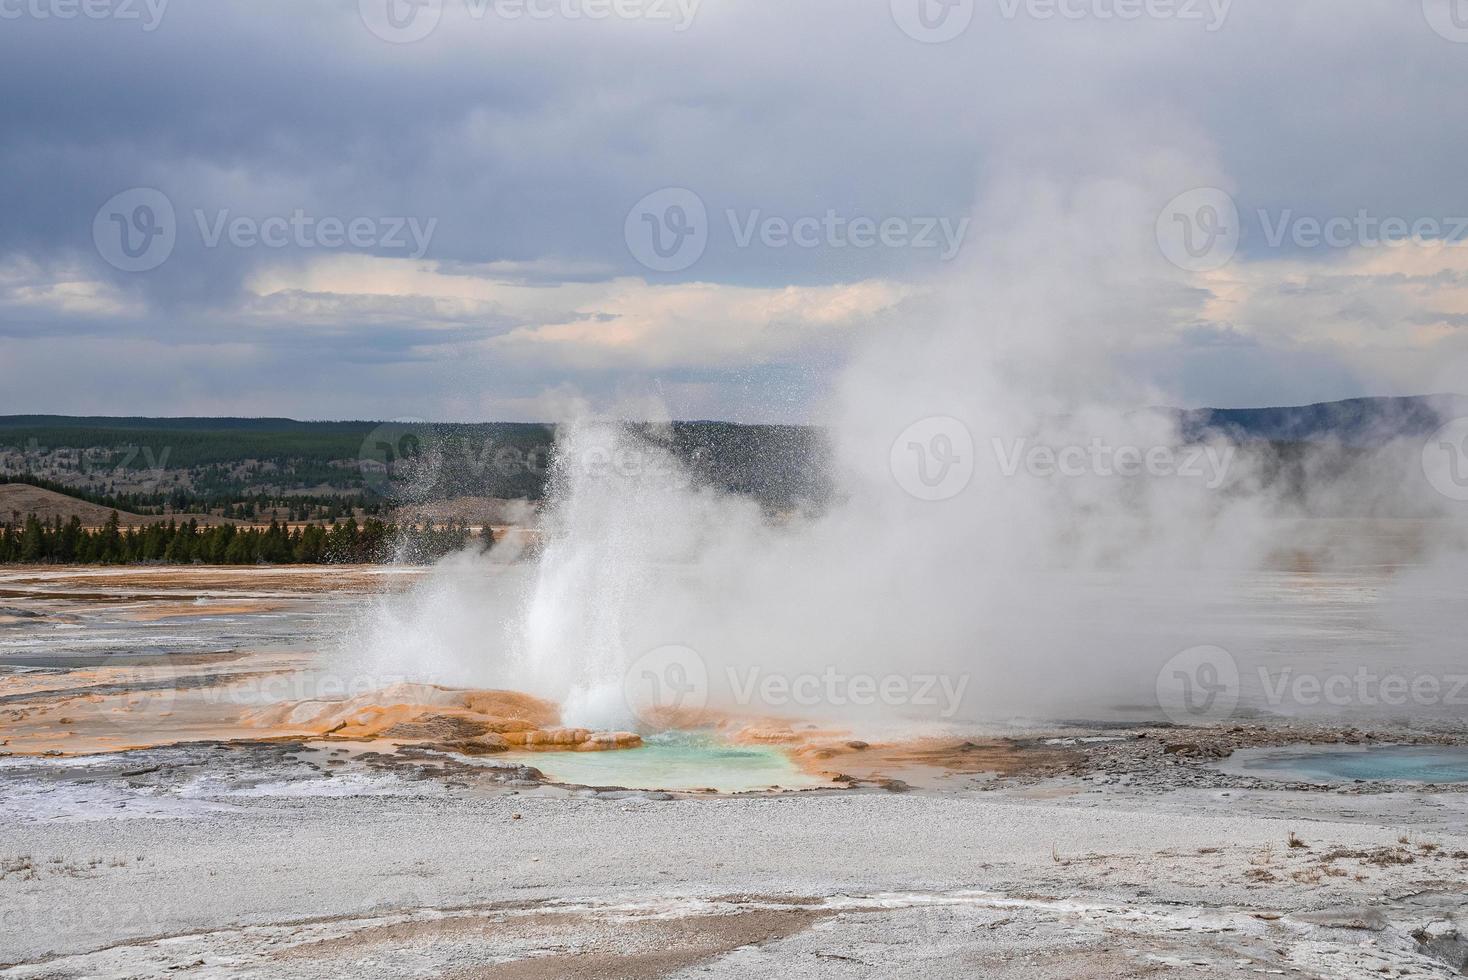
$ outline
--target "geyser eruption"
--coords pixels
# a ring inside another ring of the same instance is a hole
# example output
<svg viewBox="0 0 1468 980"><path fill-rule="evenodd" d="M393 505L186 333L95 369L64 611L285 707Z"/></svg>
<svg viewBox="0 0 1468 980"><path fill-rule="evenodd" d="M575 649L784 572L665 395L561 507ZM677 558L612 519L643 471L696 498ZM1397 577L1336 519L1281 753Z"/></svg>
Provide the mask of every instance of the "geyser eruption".
<svg viewBox="0 0 1468 980"><path fill-rule="evenodd" d="M698 553L707 521L718 518L713 492L696 487L677 459L646 430L639 436L616 421L582 419L560 428L549 479L549 505L542 519L543 548L527 593L518 631L516 656L525 685L563 703L567 722L601 728L630 728L636 721L624 696L624 679L629 663L638 655L637 642L654 626L644 619L678 568Z"/></svg>
<svg viewBox="0 0 1468 980"><path fill-rule="evenodd" d="M824 412L837 495L821 507L768 515L755 501L702 484L679 462L665 428L581 416L561 424L542 525L543 550L534 562L490 568L469 558L436 571L396 622L420 657L385 656L417 679L517 689L559 701L570 724L625 729L638 721L624 694L628 670L650 651L675 647L688 653L666 679L676 699L750 716L933 721L1100 715L1117 707L1152 708L1159 668L1181 650L1205 644L1228 648L1246 665L1290 652L1313 656L1323 638L1255 629L1247 603L1273 593L1262 573L1297 533L1293 519L1345 503L1366 517L1403 510L1442 518L1444 501L1406 482L1396 465L1341 466L1326 446L1300 466L1311 478L1303 489L1270 481L1271 451L1180 432L1176 414L1135 409L1176 400L1126 383L1111 366L1133 331L1173 329L1149 298L1194 285L1158 260L1150 222L1134 221L1200 178L1165 161L1136 168L1150 180L1094 180L1070 186L1030 178L1005 187L988 225L1004 232L972 246L972 262L943 286L941 303L915 300L906 330L868 339L839 378ZM1443 623L1415 621L1413 651L1447 654Z"/></svg>

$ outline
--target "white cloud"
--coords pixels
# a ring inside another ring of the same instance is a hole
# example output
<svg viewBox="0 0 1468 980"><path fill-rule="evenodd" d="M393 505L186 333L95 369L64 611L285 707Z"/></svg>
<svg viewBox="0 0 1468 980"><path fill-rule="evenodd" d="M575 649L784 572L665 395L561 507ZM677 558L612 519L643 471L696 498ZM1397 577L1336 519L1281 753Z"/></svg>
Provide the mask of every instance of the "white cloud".
<svg viewBox="0 0 1468 980"><path fill-rule="evenodd" d="M1197 311L1198 321L1282 351L1316 351L1349 365L1379 393L1416 393L1460 389L1468 359L1468 247L1418 240L1387 246L1359 246L1311 256L1271 256L1239 261L1197 278L1203 289Z"/></svg>
<svg viewBox="0 0 1468 980"><path fill-rule="evenodd" d="M304 318L337 321L359 316L410 321L421 329L423 345L472 343L499 360L505 358L528 367L587 371L733 368L792 357L811 347L846 347L863 330L888 318L917 287L878 279L838 285L766 287L702 283L655 284L631 276L592 282L534 283L500 277L518 270L494 264L476 270L458 265L447 275L437 263L354 255L262 271L250 281L253 315L286 326ZM436 340L435 332L456 328L449 341Z"/></svg>
<svg viewBox="0 0 1468 980"><path fill-rule="evenodd" d="M22 256L11 256L0 263L0 304L33 312L93 317L137 315L145 308L144 304L127 295L110 283L92 278L88 266L72 263L59 263L46 265Z"/></svg>

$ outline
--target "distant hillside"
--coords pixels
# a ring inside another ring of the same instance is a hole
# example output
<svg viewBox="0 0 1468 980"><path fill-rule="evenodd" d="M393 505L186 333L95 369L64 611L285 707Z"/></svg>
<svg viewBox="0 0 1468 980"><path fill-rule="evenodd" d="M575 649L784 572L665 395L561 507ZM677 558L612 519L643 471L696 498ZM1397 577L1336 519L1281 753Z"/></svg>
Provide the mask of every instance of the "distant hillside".
<svg viewBox="0 0 1468 980"><path fill-rule="evenodd" d="M429 424L362 421L302 422L288 419L192 418L158 419L27 415L0 417L0 475L31 475L72 490L105 495L138 510L163 507L251 518L263 513L293 520L329 519L347 514L381 516L399 507L457 498L537 501L544 496L555 427L528 423ZM828 449L821 430L789 426L749 426L718 422L679 422L662 431L640 426L646 436L680 457L691 472L714 486L752 496L771 507L784 508L825 497Z"/></svg>
<svg viewBox="0 0 1468 980"><path fill-rule="evenodd" d="M56 492L24 484L8 483L0 485L0 523L8 522L17 513L23 517L34 516L48 523L58 517L67 522L75 515L85 527L100 527L106 524L114 509ZM201 524L213 525L239 522L219 517L191 514L179 514L162 517L154 515L140 515L117 510L120 527L139 526L169 520L184 522L194 518Z"/></svg>
<svg viewBox="0 0 1468 980"><path fill-rule="evenodd" d="M1239 442L1260 440L1281 443L1312 443L1332 440L1349 447L1368 448L1379 446L1395 438L1416 438L1428 435L1448 420L1468 415L1468 397L1448 394L1422 396L1361 398L1296 407L1244 409L1204 409L1176 411L1184 438L1194 442L1214 433Z"/></svg>
<svg viewBox="0 0 1468 980"><path fill-rule="evenodd" d="M428 424L363 421L304 422L282 418L122 418L29 415L0 417L0 475L29 476L46 486L121 504L126 510L205 513L243 520L327 521L347 516L388 518L399 512L464 516L494 511L502 501L543 499L555 430L552 425L521 423ZM1149 409L1174 418L1186 442L1221 436L1242 443L1268 444L1279 479L1293 485L1305 476L1299 462L1311 444L1333 442L1355 453L1368 453L1397 437L1420 438L1451 418L1468 415L1468 398L1452 394L1397 398L1364 398L1296 407L1244 409ZM750 496L776 511L824 504L832 494L829 440L819 428L685 421L667 427L635 426L646 438L673 453L695 477L711 486Z"/></svg>

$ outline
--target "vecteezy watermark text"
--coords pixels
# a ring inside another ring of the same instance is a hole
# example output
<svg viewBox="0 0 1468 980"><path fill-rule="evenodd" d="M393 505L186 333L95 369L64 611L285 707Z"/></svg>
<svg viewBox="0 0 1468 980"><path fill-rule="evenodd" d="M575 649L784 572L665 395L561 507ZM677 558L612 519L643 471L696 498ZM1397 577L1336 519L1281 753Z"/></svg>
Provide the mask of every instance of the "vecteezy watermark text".
<svg viewBox="0 0 1468 980"><path fill-rule="evenodd" d="M726 668L726 679L736 704L742 707L869 707L873 706L935 708L938 717L948 719L957 714L970 679L969 675L927 674L882 674L846 673L828 665L822 672L789 674L766 671L758 667Z"/></svg>
<svg viewBox="0 0 1468 980"><path fill-rule="evenodd" d="M1253 242L1260 248L1309 251L1322 249L1389 248L1428 244L1457 247L1468 244L1468 216L1405 216L1377 214L1363 207L1350 214L1315 216L1290 207L1276 209L1260 208L1250 213L1242 212L1233 196L1218 188L1196 188L1175 196L1160 212L1154 229L1161 253L1177 267L1194 272L1214 271L1230 263L1244 242Z"/></svg>
<svg viewBox="0 0 1468 980"><path fill-rule="evenodd" d="M702 0L456 0L471 20L478 22L491 16L500 21L600 21L612 19L670 24L674 32L684 32L691 26ZM424 40L438 28L448 4L445 0L359 0L359 12L362 22L372 34L387 42L401 44Z"/></svg>
<svg viewBox="0 0 1468 980"><path fill-rule="evenodd" d="M1341 709L1452 708L1456 712L1468 705L1468 672L1395 671L1364 665L1348 670L1320 672L1289 666L1274 668L1262 664L1256 667L1259 703L1275 711L1322 708ZM1241 699L1243 675L1233 654L1218 646L1196 646L1173 656L1158 672L1156 686L1158 704L1169 719L1180 724L1218 723L1232 717Z"/></svg>
<svg viewBox="0 0 1468 980"><path fill-rule="evenodd" d="M192 209L193 224L203 248L334 249L353 249L402 254L414 260L426 255L439 219L410 216L354 216L316 215L297 207L285 213L263 216L234 214L230 208L210 209ZM160 267L174 252L181 229L172 199L155 188L132 188L113 196L98 209L93 221L93 241L99 255L112 266L126 272L145 272Z"/></svg>
<svg viewBox="0 0 1468 980"><path fill-rule="evenodd" d="M729 240L735 248L862 250L878 248L936 252L940 261L950 261L961 251L971 220L967 217L890 215L882 217L842 214L831 208L819 214L773 215L760 208L725 208L722 213ZM698 262L721 225L710 220L708 209L700 195L687 188L669 187L645 195L631 208L624 222L624 238L633 257L646 268L660 272L683 271Z"/></svg>
<svg viewBox="0 0 1468 980"><path fill-rule="evenodd" d="M445 474L457 481L482 482L491 476L510 478L527 475L542 479L554 470L569 479L591 481L624 480L644 488L689 489L697 482L696 465L703 459L700 451L678 457L668 447L652 442L571 448L566 446L520 445L495 439L492 435L476 436L439 427L422 419L412 418L382 423L366 434L356 461L368 490L387 499L414 499L429 492Z"/></svg>
<svg viewBox="0 0 1468 980"><path fill-rule="evenodd" d="M964 217L955 221L947 217L889 217L878 220L866 217L846 217L829 208L822 216L807 215L792 218L764 214L759 208L742 212L727 208L724 213L736 247L748 249L755 239L765 248L839 248L941 249L939 256L942 261L952 260L961 247L971 219Z"/></svg>
<svg viewBox="0 0 1468 980"><path fill-rule="evenodd" d="M1033 442L1027 438L1003 439L995 436L990 442L999 475L1010 479L1022 473L1037 479L1100 477L1129 479L1166 478L1201 481L1206 490L1217 490L1227 482L1238 448L1227 444L1150 445L1114 445L1097 436L1086 443L1055 445ZM931 416L912 423L891 443L889 467L897 484L910 495L925 502L954 499L968 487L976 471L977 456L972 432L962 420L949 416Z"/></svg>
<svg viewBox="0 0 1468 980"><path fill-rule="evenodd" d="M256 707L312 701L344 701L412 682L427 685L437 684L442 679L434 674L415 675L345 672L332 668L299 673L250 676L225 687L203 689L197 697L204 704Z"/></svg>
<svg viewBox="0 0 1468 980"><path fill-rule="evenodd" d="M1318 674L1298 671L1289 667L1273 672L1264 667L1257 668L1266 703L1273 707L1292 705L1307 707L1326 706L1343 708L1354 707L1460 707L1468 705L1468 674L1386 673L1364 666L1350 673Z"/></svg>
<svg viewBox="0 0 1468 980"><path fill-rule="evenodd" d="M124 22L137 22L144 32L151 32L159 28L170 0L0 0L0 20L15 20L28 19L40 21L54 20L65 21L84 19L96 21L113 20Z"/></svg>
<svg viewBox="0 0 1468 980"><path fill-rule="evenodd" d="M156 492L167 479L169 458L173 447L167 445L157 449L150 445L124 445L113 449L59 450L58 455L74 453L75 468L88 479L106 479L117 485L134 486L144 492Z"/></svg>
<svg viewBox="0 0 1468 980"><path fill-rule="evenodd" d="M1206 31L1215 32L1223 27L1234 0L997 0L1001 15L1005 20L1014 20L1022 16L1037 20L1104 21L1168 20L1201 23Z"/></svg>
<svg viewBox="0 0 1468 980"><path fill-rule="evenodd" d="M292 246L303 249L378 249L404 251L409 259L421 258L427 251L438 223L438 218L420 219L416 217L355 217L348 220L333 216L315 217L298 208L288 214L263 217L232 215L229 209L221 209L210 214L197 208L192 213L205 248L216 248L224 244L243 249L259 246L276 249Z"/></svg>
<svg viewBox="0 0 1468 980"><path fill-rule="evenodd" d="M847 672L831 664L819 671L775 671L756 665L726 667L721 675L711 673L702 656L687 646L667 645L647 652L630 664L624 675L624 697L633 714L645 722L656 723L671 717L663 713L701 709L711 702L748 709L917 708L947 720L959 713L970 678L968 674ZM726 689L717 693L710 689L714 680L722 680Z"/></svg>
<svg viewBox="0 0 1468 980"><path fill-rule="evenodd" d="M1013 477L1021 471L1038 478L1099 476L1135 478L1145 475L1162 478L1201 479L1208 490L1216 490L1224 484L1237 450L1234 446L1195 445L1178 447L1162 445L1146 447L1131 445L1113 446L1096 437L1087 445L1054 446L1030 443L1023 438L1008 441L994 438L992 445L1002 476Z"/></svg>
<svg viewBox="0 0 1468 980"><path fill-rule="evenodd" d="M997 0L998 13L1004 21L1030 20L1042 22L1065 21L1171 21L1202 24L1207 32L1216 32L1223 27L1234 0ZM976 13L977 0L890 0L891 16L897 27L914 40L935 44L953 40L968 31Z"/></svg>

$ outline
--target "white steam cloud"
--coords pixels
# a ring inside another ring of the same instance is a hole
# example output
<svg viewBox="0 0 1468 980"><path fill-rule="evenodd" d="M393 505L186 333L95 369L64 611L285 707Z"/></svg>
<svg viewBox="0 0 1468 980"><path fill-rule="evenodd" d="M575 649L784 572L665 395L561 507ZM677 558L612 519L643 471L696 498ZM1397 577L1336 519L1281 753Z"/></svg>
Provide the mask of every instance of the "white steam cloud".
<svg viewBox="0 0 1468 980"><path fill-rule="evenodd" d="M1420 475L1420 438L1350 464L1334 446L1304 456L1305 487L1268 479L1278 461L1217 439L1189 445L1172 414L1135 409L1168 403L1167 393L1136 389L1111 365L1146 338L1186 327L1156 318L1157 299L1198 287L1159 258L1151 219L1177 189L1209 182L1168 154L1127 168L1128 177L1062 184L1031 177L998 184L962 270L937 291L942 304L914 311L904 331L871 340L840 377L825 420L835 447L837 500L818 514L771 519L754 501L697 485L653 433L586 416L562 424L540 556L520 564L464 557L444 563L413 594L387 601L355 638L354 661L444 683L523 689L562 701L570 721L608 728L639 724L626 695L627 670L652 650L686 649L669 680L677 693L748 714L888 718L917 722L1155 715L1158 668L1180 650L1208 643L1229 649L1240 664L1243 703L1259 703L1264 668L1450 670L1458 637L1445 592L1460 561L1468 505L1434 493ZM1410 574L1376 575L1384 555L1414 563ZM1311 517L1348 510L1351 521Z"/></svg>

